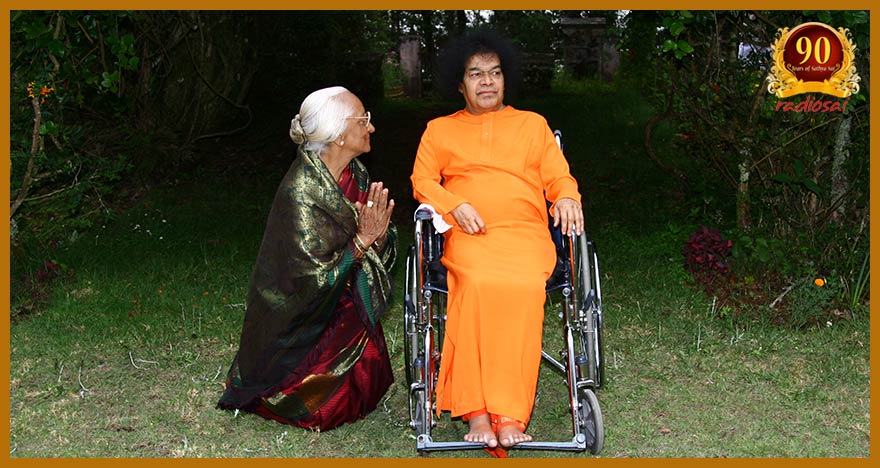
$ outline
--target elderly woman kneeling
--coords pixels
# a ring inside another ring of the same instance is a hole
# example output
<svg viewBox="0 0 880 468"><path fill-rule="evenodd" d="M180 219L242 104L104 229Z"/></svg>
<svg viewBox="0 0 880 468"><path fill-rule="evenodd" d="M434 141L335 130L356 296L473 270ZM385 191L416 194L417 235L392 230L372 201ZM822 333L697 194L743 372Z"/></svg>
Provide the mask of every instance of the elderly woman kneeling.
<svg viewBox="0 0 880 468"><path fill-rule="evenodd" d="M361 418L374 409L394 379L380 320L391 294L389 271L396 257L396 231L390 220L394 204L382 182L371 183L366 169L356 157L370 151L370 134L376 131L360 99L343 87L332 87L315 91L306 98L291 124L290 136L299 145L298 154L278 188L272 205L251 280L239 350L229 370L225 390L218 404L219 408L244 410L287 424L324 431Z"/></svg>

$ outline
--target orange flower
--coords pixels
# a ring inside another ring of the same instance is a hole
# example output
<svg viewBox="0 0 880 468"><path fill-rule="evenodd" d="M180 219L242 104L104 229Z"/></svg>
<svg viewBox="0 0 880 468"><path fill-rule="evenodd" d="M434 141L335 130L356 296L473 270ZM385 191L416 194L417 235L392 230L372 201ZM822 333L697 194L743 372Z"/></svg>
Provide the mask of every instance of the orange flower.
<svg viewBox="0 0 880 468"><path fill-rule="evenodd" d="M45 97L49 95L55 91L55 88L47 85L43 85L39 91L39 95L41 98L41 103L45 103ZM37 93L33 90L36 86L35 82L29 82L26 89L28 97L33 99L37 97Z"/></svg>
<svg viewBox="0 0 880 468"><path fill-rule="evenodd" d="M825 278L815 278L814 283L817 287L823 287L826 283L824 279Z"/></svg>

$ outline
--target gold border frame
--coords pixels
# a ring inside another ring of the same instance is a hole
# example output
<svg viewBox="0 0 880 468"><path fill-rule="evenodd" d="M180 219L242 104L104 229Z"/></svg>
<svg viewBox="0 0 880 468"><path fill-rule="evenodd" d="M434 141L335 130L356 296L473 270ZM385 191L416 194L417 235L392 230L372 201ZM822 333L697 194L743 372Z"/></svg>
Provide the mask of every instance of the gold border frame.
<svg viewBox="0 0 880 468"><path fill-rule="evenodd" d="M826 24L818 22L807 22L792 28L782 28L777 31L777 38L773 46L773 63L768 80L767 90L779 98L785 98L804 93L813 92L823 93L840 98L845 98L858 93L860 77L856 73L856 68L853 62L856 48L851 39L851 34L849 30L841 27L836 30ZM799 79L790 71L786 68L783 56L785 50L784 46L793 33L807 26L818 26L828 29L837 37L841 44L843 56L840 69L828 79L821 82L817 81L804 81Z"/></svg>

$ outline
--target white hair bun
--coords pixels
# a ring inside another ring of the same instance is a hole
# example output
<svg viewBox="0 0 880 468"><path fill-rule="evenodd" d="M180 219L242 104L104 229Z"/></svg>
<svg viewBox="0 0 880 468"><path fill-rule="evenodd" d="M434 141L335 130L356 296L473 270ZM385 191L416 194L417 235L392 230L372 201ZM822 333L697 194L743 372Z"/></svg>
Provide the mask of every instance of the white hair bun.
<svg viewBox="0 0 880 468"><path fill-rule="evenodd" d="M302 126L300 114L296 114L291 122L290 135L291 139L297 144L300 144L304 142L306 138L305 132Z"/></svg>

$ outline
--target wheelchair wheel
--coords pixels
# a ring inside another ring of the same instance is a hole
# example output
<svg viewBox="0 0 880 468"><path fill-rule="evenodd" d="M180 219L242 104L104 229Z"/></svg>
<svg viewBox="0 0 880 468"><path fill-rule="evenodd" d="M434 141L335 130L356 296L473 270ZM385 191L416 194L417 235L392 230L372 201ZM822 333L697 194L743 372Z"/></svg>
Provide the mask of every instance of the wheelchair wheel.
<svg viewBox="0 0 880 468"><path fill-rule="evenodd" d="M596 384L596 388L600 388L605 380L605 364L602 334L602 298L598 257L593 243L589 241L588 246L589 257L591 260L591 273L593 280L593 286L596 290L595 303L591 316L592 324L592 328L595 332L594 353L596 363L595 364L597 372Z"/></svg>
<svg viewBox="0 0 880 468"><path fill-rule="evenodd" d="M580 426L579 430L585 436L586 446L590 453L594 455L600 453L604 445L604 424L598 400L593 390L586 388L581 388L578 392L578 410Z"/></svg>
<svg viewBox="0 0 880 468"><path fill-rule="evenodd" d="M414 372L413 367L415 354L415 350L418 349L418 335L416 326L417 318L417 311L416 307L419 291L417 262L414 245L412 246L406 260L406 264L404 318L404 362L406 381L408 388L414 381Z"/></svg>
<svg viewBox="0 0 880 468"><path fill-rule="evenodd" d="M576 261L573 281L578 290L578 308L576 324L575 360L579 370L578 375L578 382L586 381L592 388L599 388L602 383L603 373L601 337L601 302L597 261L597 257L591 243L582 235L577 238Z"/></svg>

